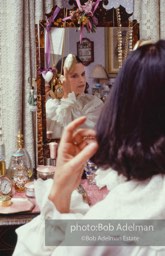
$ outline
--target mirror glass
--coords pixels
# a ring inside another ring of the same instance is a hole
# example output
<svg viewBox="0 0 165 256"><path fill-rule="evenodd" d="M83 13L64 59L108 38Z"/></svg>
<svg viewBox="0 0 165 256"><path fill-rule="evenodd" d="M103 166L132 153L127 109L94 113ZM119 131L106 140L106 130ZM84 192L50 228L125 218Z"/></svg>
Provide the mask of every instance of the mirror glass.
<svg viewBox="0 0 165 256"><path fill-rule="evenodd" d="M95 85L95 82L91 75L95 65L100 64L105 68L109 75L109 83L111 84L119 69L118 56L117 50L118 44L118 40L117 35L119 31L118 23L116 15L116 9L105 10L101 7L98 14L96 13L99 22L95 32L90 34L85 28L83 31L83 38L87 39L93 44L93 48L89 48L89 54L93 55L91 59L86 57L84 52L78 47L80 42L80 33L78 29L74 27L57 28L57 25L51 23L50 36L51 34L50 40L51 44L50 51L50 64L52 68L54 67L60 58L65 56L69 53L72 53L76 55L82 55L80 56L85 62L85 69L87 81L89 85L88 93L92 95L92 89ZM46 113L45 106L46 102L45 89L45 81L41 72L46 68L46 31L46 20L40 22L39 26L36 26L36 35L37 57L37 92L38 96L37 101L38 110L37 114L38 130L38 164L44 164L44 158L49 158L49 150L48 143L51 141L47 135L46 120ZM139 24L134 20L129 25L129 18L132 14L127 13L124 7L120 6L121 21L122 27L121 31L122 39L123 55L128 53L129 49L128 40L132 39L131 45L133 46L139 38ZM57 44L56 38L60 36L64 38L63 43ZM130 27L133 31L130 33ZM133 35L129 38L129 34Z"/></svg>
<svg viewBox="0 0 165 256"><path fill-rule="evenodd" d="M83 45L80 49L78 47L80 43L80 33L77 32L75 28L67 28L63 30L62 28L51 28L51 39L52 45L51 49L52 49L51 59L51 67L55 67L58 60L68 55L68 52L79 56L85 65L85 73L86 79L88 86L88 93L92 95L92 88L95 87L95 82L92 76L92 72L96 64L103 65L101 66L105 67L105 27L98 27L95 33L89 33L84 30L83 35ZM47 139L50 138L52 131L52 139L60 139L61 133L61 129L58 128L56 124L54 126L54 119L57 115L54 109L54 114L52 113L53 109L53 105L57 109L56 104L52 102L56 100L49 99L55 96L48 92L48 96L46 100L46 125ZM60 41L55 40L57 34L59 39L61 35L65 39ZM93 44L91 48L88 46L88 42ZM73 116L76 115L75 110L74 110ZM52 82L50 82L50 87L52 87ZM90 103L88 103L89 107L91 110ZM87 65L90 61L91 59L91 64ZM87 113L87 110L82 113ZM60 65L60 71L62 68ZM92 120L95 118L93 116ZM54 88L51 90L54 91ZM98 114L99 116L99 109ZM97 115L97 113L94 114ZM54 46L53 44L54 41ZM86 46L87 43L87 48ZM93 60L92 58L93 55Z"/></svg>

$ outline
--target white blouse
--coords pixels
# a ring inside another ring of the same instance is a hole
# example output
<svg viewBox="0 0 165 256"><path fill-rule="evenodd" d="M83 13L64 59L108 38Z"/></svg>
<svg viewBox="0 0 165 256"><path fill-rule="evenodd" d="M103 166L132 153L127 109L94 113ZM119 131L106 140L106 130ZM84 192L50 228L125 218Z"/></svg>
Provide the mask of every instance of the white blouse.
<svg viewBox="0 0 165 256"><path fill-rule="evenodd" d="M102 108L104 104L99 98L93 95L87 94L83 94L76 97L74 92L70 93L69 93L68 97L64 99L59 100L57 99L48 99L46 103L46 110L47 130L54 132L52 134L53 139L54 138L60 138L64 127L72 121L77 118L81 116L86 116L87 118L85 125L84 124L85 127L94 128L101 111Z"/></svg>
<svg viewBox="0 0 165 256"><path fill-rule="evenodd" d="M43 256L47 255L56 256L73 256L77 255L82 256L100 256L104 255L117 256L165 256L165 246L67 246L45 246L45 219L56 220L74 219L109 220L115 219L120 220L139 219L143 220L148 219L165 219L165 175L156 175L145 181L139 182L134 180L132 181L127 181L123 176L119 176L113 170L109 169L104 176L102 170L99 171L100 181L98 176L96 181L99 181L99 186L102 187L104 183L111 189L105 199L90 207L82 200L81 195L74 191L72 195L71 206L71 211L67 214L63 214L59 213L51 201L48 200L48 196L52 182L52 180L43 181L38 179L35 184L36 198L41 210L41 214L28 223L17 229L18 241L13 256L18 256L22 255L27 256ZM54 233L61 244L65 240L65 235L58 226L57 222L53 222L52 227ZM51 239L55 239L53 235L50 235Z"/></svg>

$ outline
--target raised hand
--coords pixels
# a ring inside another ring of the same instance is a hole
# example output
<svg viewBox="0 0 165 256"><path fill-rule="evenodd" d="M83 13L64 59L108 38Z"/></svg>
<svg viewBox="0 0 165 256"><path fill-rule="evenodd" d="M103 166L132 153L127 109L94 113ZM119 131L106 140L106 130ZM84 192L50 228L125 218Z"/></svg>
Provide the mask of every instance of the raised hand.
<svg viewBox="0 0 165 256"><path fill-rule="evenodd" d="M95 131L90 129L78 129L80 125L84 123L87 117L80 117L69 124L65 129L62 136L58 151L57 165L56 167L53 185L50 193L49 198L55 205L57 209L61 212L69 212L71 195L74 189L77 188L80 183L83 170L84 166L86 162L96 151L98 147L97 143L95 139Z"/></svg>

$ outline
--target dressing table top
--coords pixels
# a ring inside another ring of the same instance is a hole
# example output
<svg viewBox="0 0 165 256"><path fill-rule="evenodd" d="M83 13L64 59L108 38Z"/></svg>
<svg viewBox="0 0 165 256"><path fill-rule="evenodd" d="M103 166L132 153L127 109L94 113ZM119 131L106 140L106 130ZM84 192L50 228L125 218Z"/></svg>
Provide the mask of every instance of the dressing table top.
<svg viewBox="0 0 165 256"><path fill-rule="evenodd" d="M22 225L28 222L38 215L39 213L39 208L36 204L36 202L35 198L30 198L25 195L25 193L14 193L16 194L12 197L15 199L18 199L25 200L25 204L30 201L31 205L31 206L28 211L28 207L26 204L24 209L21 209L21 212L20 212L10 213L10 209L9 208L9 213L5 214L0 213L0 226L13 225ZM81 184L84 188L88 195L90 202L90 204L91 206L95 204L105 198L109 191L108 191L106 187L100 189L95 185L89 185L86 179L84 181L83 179Z"/></svg>

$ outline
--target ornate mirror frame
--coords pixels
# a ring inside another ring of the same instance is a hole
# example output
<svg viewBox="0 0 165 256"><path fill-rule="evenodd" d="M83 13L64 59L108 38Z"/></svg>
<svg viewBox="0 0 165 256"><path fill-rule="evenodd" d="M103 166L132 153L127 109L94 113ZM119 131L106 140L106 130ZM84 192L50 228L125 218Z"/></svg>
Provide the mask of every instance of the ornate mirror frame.
<svg viewBox="0 0 165 256"><path fill-rule="evenodd" d="M37 75L36 73L37 79L37 135L38 139L37 143L38 163L36 164L40 165L45 164L44 159L48 157L49 153L48 143L51 141L46 138L46 119L45 104L46 100L45 95L45 82L41 74L41 70L44 70L45 56L44 32L45 30L48 18L51 17L56 7L55 5L52 10L49 14L46 14L47 20L43 20L36 24L36 29L35 33L36 37L36 59ZM117 27L118 25L116 15L116 9L113 8L108 10L103 7L104 1L100 1L97 9L95 12L95 16L97 17L98 21L97 27ZM64 23L56 22L60 20L61 22L66 15L66 9L62 7L56 18L52 21L51 27L64 27ZM122 27L128 27L130 23L129 22L129 17L132 16L132 13L130 14L127 13L124 7L120 6L119 7L121 15L121 23ZM139 38L139 25L136 20L133 20L131 24L133 31L133 38L132 47ZM76 25L69 21L65 21L65 27L73 27ZM75 10L77 7L76 2L71 10ZM70 10L67 10L68 15L69 17ZM82 3L86 3L86 0L83 0ZM71 1L74 3L75 1Z"/></svg>

